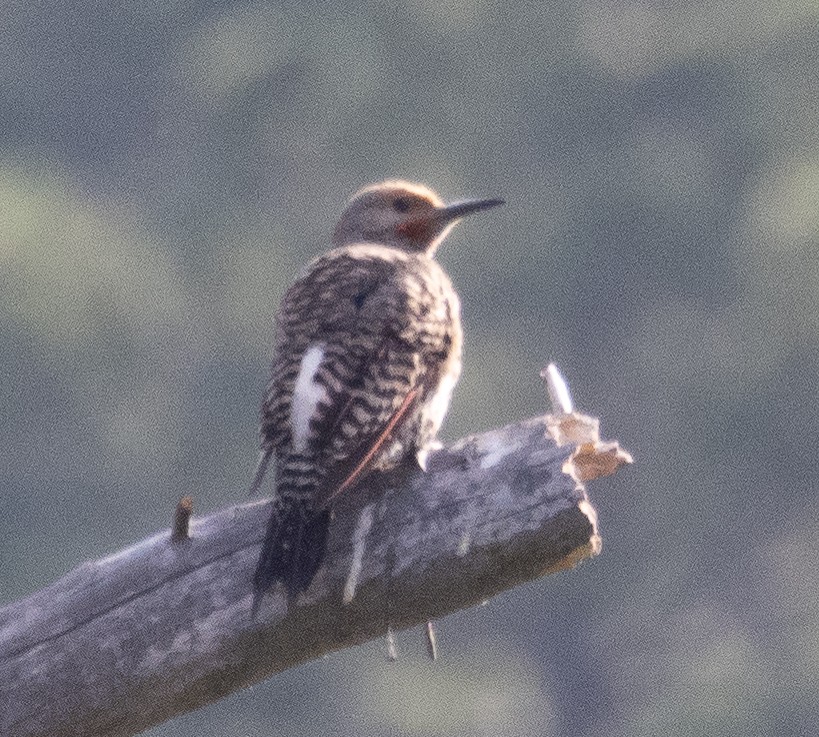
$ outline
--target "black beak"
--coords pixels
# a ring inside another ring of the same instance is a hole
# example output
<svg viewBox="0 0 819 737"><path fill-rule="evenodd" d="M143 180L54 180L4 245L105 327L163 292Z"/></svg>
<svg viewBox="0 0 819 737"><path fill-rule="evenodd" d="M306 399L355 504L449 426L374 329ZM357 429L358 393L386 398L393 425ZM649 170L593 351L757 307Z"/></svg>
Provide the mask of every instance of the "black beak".
<svg viewBox="0 0 819 737"><path fill-rule="evenodd" d="M503 199L472 199L458 202L445 206L439 209L439 215L442 221L447 223L473 213L477 212L505 204Z"/></svg>

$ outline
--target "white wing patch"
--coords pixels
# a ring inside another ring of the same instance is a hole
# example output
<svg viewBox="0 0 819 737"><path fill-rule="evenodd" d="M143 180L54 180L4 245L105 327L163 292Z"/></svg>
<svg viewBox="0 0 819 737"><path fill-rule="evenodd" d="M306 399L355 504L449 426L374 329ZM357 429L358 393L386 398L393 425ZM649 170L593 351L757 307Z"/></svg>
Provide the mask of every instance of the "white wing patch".
<svg viewBox="0 0 819 737"><path fill-rule="evenodd" d="M295 384L290 411L291 433L293 448L296 452L301 452L305 449L309 433L310 422L320 401L324 400L327 395L326 389L314 380L324 356L324 344L316 344L309 347L302 357L300 368Z"/></svg>

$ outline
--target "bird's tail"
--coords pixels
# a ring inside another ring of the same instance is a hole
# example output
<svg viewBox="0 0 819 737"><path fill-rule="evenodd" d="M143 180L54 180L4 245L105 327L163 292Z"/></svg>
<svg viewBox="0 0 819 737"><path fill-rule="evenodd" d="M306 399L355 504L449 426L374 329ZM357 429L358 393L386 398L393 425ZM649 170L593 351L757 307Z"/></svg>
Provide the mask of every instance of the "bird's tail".
<svg viewBox="0 0 819 737"><path fill-rule="evenodd" d="M331 511L327 509L313 511L302 501L277 500L274 505L254 577L254 589L253 610L254 614L263 595L278 581L284 584L291 599L308 588L325 557Z"/></svg>

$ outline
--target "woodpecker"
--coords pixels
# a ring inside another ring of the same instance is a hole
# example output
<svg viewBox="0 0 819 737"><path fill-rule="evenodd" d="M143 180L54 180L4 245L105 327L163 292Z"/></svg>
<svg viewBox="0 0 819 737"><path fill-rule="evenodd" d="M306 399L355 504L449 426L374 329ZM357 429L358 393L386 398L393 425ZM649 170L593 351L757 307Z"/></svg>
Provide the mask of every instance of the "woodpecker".
<svg viewBox="0 0 819 737"><path fill-rule="evenodd" d="M283 297L276 319L274 358L260 413L260 457L250 493L257 492L271 456L275 461L276 491L267 531L254 577L254 613L264 593L280 581L291 600L309 587L324 558L333 502L372 471L391 469L414 453L423 465L426 452L435 439L461 371L462 332L459 299L448 276L434 258L436 249L455 223L464 216L502 204L498 199L473 199L445 205L433 191L421 185L393 180L363 188L352 198L335 227L331 250L312 261Z"/></svg>

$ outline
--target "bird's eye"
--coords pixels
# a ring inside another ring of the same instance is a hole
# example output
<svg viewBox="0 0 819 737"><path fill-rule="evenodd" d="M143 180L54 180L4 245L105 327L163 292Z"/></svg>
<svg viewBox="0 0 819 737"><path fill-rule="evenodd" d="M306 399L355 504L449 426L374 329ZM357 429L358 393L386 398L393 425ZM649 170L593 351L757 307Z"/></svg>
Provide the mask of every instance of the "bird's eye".
<svg viewBox="0 0 819 737"><path fill-rule="evenodd" d="M403 197L399 197L393 200L393 209L400 213L405 213L409 211L410 207L410 202L407 198Z"/></svg>

